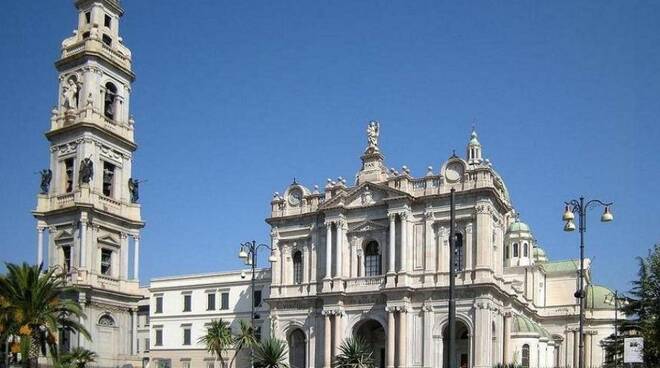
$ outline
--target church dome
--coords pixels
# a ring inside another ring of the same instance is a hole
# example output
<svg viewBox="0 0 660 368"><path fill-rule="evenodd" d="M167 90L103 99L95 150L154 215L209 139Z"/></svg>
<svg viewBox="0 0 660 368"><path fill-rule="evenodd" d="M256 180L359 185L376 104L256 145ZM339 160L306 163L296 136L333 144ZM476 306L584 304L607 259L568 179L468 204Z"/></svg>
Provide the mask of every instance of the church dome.
<svg viewBox="0 0 660 368"><path fill-rule="evenodd" d="M538 334L541 338L545 338L550 339L551 337L550 333L545 329L538 324L527 317L522 315L518 315L513 318L512 331L514 333L529 333Z"/></svg>
<svg viewBox="0 0 660 368"><path fill-rule="evenodd" d="M590 284L586 289L586 309L615 309L614 303L608 300L614 300L614 292L608 288L603 286Z"/></svg>
<svg viewBox="0 0 660 368"><path fill-rule="evenodd" d="M514 222L508 227L507 232L531 232L531 230L529 226L525 223L518 220Z"/></svg>

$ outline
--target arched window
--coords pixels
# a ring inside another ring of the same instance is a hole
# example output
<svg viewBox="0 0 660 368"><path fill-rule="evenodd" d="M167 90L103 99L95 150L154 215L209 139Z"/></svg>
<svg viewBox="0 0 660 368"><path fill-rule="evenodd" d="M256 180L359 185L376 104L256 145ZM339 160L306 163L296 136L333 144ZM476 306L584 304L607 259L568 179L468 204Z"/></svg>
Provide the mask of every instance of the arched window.
<svg viewBox="0 0 660 368"><path fill-rule="evenodd" d="M510 249L508 245L504 247L504 257L505 259L509 259L510 257Z"/></svg>
<svg viewBox="0 0 660 368"><path fill-rule="evenodd" d="M301 284L303 279L303 264L302 255L301 251L296 251L293 255L293 280L295 284Z"/></svg>
<svg viewBox="0 0 660 368"><path fill-rule="evenodd" d="M104 314L99 318L98 323L100 326L104 326L109 327L115 326L115 322L113 318L109 315L108 314Z"/></svg>
<svg viewBox="0 0 660 368"><path fill-rule="evenodd" d="M530 348L528 344L524 344L522 348L522 354L521 363L522 367L527 368L529 368L530 350Z"/></svg>
<svg viewBox="0 0 660 368"><path fill-rule="evenodd" d="M455 245L454 243L455 250L455 270L460 271L464 270L465 263L464 256L463 235L460 233L455 233Z"/></svg>
<svg viewBox="0 0 660 368"><path fill-rule="evenodd" d="M529 247L528 243L524 243L523 246L523 257L528 257L529 255Z"/></svg>
<svg viewBox="0 0 660 368"><path fill-rule="evenodd" d="M375 241L370 241L366 246L364 250L365 268L365 276L376 276L381 274L381 256L379 253L379 244Z"/></svg>
<svg viewBox="0 0 660 368"><path fill-rule="evenodd" d="M116 118L115 117L116 108L117 88L115 85L108 81L105 86L106 92L105 90L104 107L104 114L107 118L112 119Z"/></svg>
<svg viewBox="0 0 660 368"><path fill-rule="evenodd" d="M513 257L515 258L519 257L519 245L516 243L514 243L513 246Z"/></svg>

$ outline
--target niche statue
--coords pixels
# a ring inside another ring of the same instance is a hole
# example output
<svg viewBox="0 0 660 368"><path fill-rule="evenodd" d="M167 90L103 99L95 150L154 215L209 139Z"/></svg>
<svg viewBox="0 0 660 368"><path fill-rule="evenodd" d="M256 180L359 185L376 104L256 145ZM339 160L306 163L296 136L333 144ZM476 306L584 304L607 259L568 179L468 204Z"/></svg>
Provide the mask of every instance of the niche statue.
<svg viewBox="0 0 660 368"><path fill-rule="evenodd" d="M137 203L139 199L139 187L140 181L136 179L130 178L129 177L128 183L128 187L130 192L131 198L131 203Z"/></svg>
<svg viewBox="0 0 660 368"><path fill-rule="evenodd" d="M40 188L41 186L41 194L47 194L49 191L50 184L52 179L52 171L49 169L44 169L40 171L41 179Z"/></svg>
<svg viewBox="0 0 660 368"><path fill-rule="evenodd" d="M90 158L86 158L81 161L79 172L80 182L83 183L89 183L91 180L93 176L93 163L91 159Z"/></svg>
<svg viewBox="0 0 660 368"><path fill-rule="evenodd" d="M77 109L78 105L78 87L74 78L70 78L63 88L63 99L64 97L63 105L66 110Z"/></svg>

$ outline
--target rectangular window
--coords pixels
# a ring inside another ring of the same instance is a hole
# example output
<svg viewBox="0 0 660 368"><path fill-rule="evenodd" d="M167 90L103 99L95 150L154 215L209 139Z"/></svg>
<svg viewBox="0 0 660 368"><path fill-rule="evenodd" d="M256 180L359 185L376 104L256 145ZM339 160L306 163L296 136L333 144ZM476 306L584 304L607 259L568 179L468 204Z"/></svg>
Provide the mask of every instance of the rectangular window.
<svg viewBox="0 0 660 368"><path fill-rule="evenodd" d="M189 326L185 326L183 329L183 345L191 345L191 327Z"/></svg>
<svg viewBox="0 0 660 368"><path fill-rule="evenodd" d="M112 44L112 38L109 36L105 34L103 34L102 38L103 44L104 42L107 46L111 46Z"/></svg>
<svg viewBox="0 0 660 368"><path fill-rule="evenodd" d="M162 329L156 329L155 332L155 346L162 346L163 337L163 333Z"/></svg>
<svg viewBox="0 0 660 368"><path fill-rule="evenodd" d="M183 360L182 363L182 368L191 368L191 362L188 360Z"/></svg>
<svg viewBox="0 0 660 368"><path fill-rule="evenodd" d="M85 15L85 19L87 24L89 24L91 21L91 12L86 12Z"/></svg>
<svg viewBox="0 0 660 368"><path fill-rule="evenodd" d="M184 294L184 303L183 312L190 312L191 310L191 296L190 294L186 294L185 296Z"/></svg>
<svg viewBox="0 0 660 368"><path fill-rule="evenodd" d="M144 351L146 352L150 350L150 338L146 338L145 341L145 349Z"/></svg>
<svg viewBox="0 0 660 368"><path fill-rule="evenodd" d="M115 166L112 164L104 161L103 166L103 194L108 197L113 197L113 187L115 171Z"/></svg>
<svg viewBox="0 0 660 368"><path fill-rule="evenodd" d="M140 340L141 339L137 338L137 348L136 346L137 351L135 352L140 353Z"/></svg>
<svg viewBox="0 0 660 368"><path fill-rule="evenodd" d="M63 261L63 265L65 272L69 272L71 269L71 247L69 246L62 246Z"/></svg>
<svg viewBox="0 0 660 368"><path fill-rule="evenodd" d="M158 296L157 298L156 296L156 304L155 313L163 313L163 298L162 296Z"/></svg>
<svg viewBox="0 0 660 368"><path fill-rule="evenodd" d="M225 292L221 294L221 310L225 310L229 309L229 293L227 292Z"/></svg>
<svg viewBox="0 0 660 368"><path fill-rule="evenodd" d="M262 303L262 294L261 290L255 290L253 296L254 306L256 307L260 307Z"/></svg>
<svg viewBox="0 0 660 368"><path fill-rule="evenodd" d="M65 160L64 161L65 174L64 176L65 180L64 184L65 192L68 193L73 191L74 169L74 162L73 158L69 158Z"/></svg>
<svg viewBox="0 0 660 368"><path fill-rule="evenodd" d="M101 252L101 273L102 275L111 276L112 268L112 251L108 249L102 249Z"/></svg>
<svg viewBox="0 0 660 368"><path fill-rule="evenodd" d="M108 28L111 28L111 24L112 20L110 16L106 14L104 20L104 26Z"/></svg>
<svg viewBox="0 0 660 368"><path fill-rule="evenodd" d="M59 332L60 337L59 344L60 351L66 353L70 351L71 346L70 331L64 329L60 329Z"/></svg>
<svg viewBox="0 0 660 368"><path fill-rule="evenodd" d="M215 310L215 293L208 293L207 296L207 310Z"/></svg>

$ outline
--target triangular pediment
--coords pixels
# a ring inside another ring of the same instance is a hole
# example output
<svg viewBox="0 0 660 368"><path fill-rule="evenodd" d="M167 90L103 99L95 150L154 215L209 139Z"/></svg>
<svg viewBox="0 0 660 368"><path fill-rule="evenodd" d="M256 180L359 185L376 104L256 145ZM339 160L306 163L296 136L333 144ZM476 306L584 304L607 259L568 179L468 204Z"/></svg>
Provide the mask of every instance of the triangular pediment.
<svg viewBox="0 0 660 368"><path fill-rule="evenodd" d="M388 227L384 225L374 221L364 221L350 227L348 231L349 233L353 233L366 232L386 229Z"/></svg>
<svg viewBox="0 0 660 368"><path fill-rule="evenodd" d="M340 207L341 206L348 208L362 207L376 205L380 204L390 199L398 199L407 197L411 197L408 193L389 187L385 185L368 182L360 185L346 192L344 192L324 204L324 208Z"/></svg>
<svg viewBox="0 0 660 368"><path fill-rule="evenodd" d="M97 238L97 241L100 242L117 246L120 246L120 240L115 237L109 234L103 234Z"/></svg>
<svg viewBox="0 0 660 368"><path fill-rule="evenodd" d="M61 229L63 230L59 230L54 237L54 240L58 241L61 240L69 240L73 238L73 230L69 229Z"/></svg>

